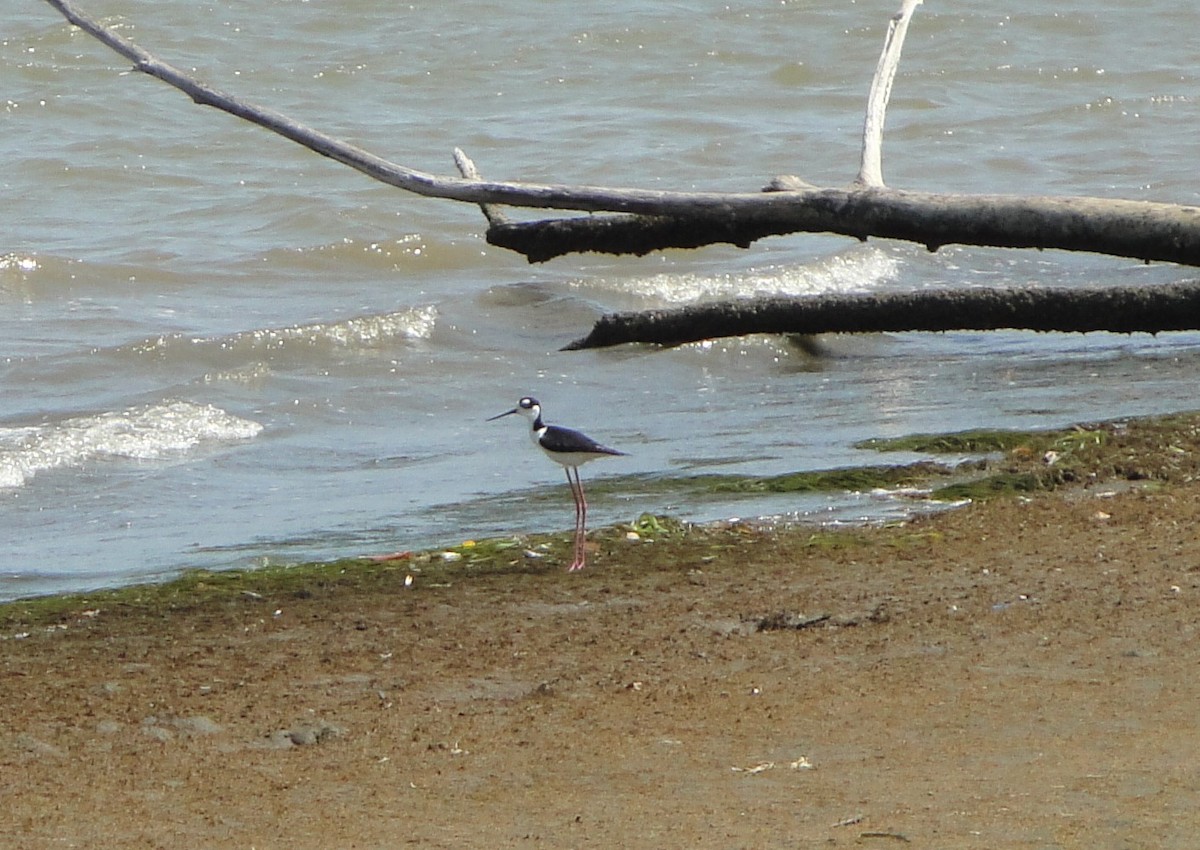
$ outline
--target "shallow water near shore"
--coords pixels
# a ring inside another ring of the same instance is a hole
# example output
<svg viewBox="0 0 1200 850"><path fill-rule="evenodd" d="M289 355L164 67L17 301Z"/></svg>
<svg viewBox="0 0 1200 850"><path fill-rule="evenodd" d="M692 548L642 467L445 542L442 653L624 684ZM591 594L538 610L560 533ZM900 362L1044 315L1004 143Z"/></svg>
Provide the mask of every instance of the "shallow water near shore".
<svg viewBox="0 0 1200 850"><path fill-rule="evenodd" d="M674 496L667 479L716 473L763 475L877 463L858 439L987 427L1033 428L1193 407L1200 335L916 334L827 340L820 358L777 338L728 340L670 350L558 351L603 312L756 294L890 291L941 286L1154 284L1189 276L1187 270L1080 255L951 248L932 255L915 246L808 235L641 258L570 257L537 268L485 244L477 209L406 196L230 117L196 107L34 2L16 10L0 40L3 110L0 229L0 538L0 599L142 581L182 570L342 557L570 526L570 500L561 472L532 451L518 422L483 420L534 393L552 421L581 428L631 456L584 468L597 526L650 511L697 520L766 514L820 522L875 518L904 506L871 494L776 494L698 499ZM83 7L158 55L221 87L413 167L449 174L453 146L463 146L487 177L656 188L755 190L778 172L836 185L853 177L865 93L893 3L808 4L624 3L586 10L540 4L349 4L88 2ZM1162 2L1113 9L1022 1L998 11L925 3L914 18L889 114L884 165L889 184L912 189L1076 194L1196 202L1189 178L1199 114L1193 41L1200 10Z"/></svg>

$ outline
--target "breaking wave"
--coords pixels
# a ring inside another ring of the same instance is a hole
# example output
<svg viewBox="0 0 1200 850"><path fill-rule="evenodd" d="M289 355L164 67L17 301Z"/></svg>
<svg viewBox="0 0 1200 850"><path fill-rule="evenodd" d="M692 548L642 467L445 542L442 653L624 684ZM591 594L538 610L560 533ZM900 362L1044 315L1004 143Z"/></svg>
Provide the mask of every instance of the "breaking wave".
<svg viewBox="0 0 1200 850"><path fill-rule="evenodd" d="M77 467L101 457L149 460L181 455L202 444L225 443L254 438L262 429L262 424L235 416L213 406L181 401L159 403L69 419L48 425L0 430L0 488L18 488L39 472L58 468Z"/></svg>
<svg viewBox="0 0 1200 850"><path fill-rule="evenodd" d="M895 276L900 264L897 258L874 248L847 251L804 265L756 269L735 273L712 275L666 273L614 283L614 288L628 295L638 296L651 303L666 306L722 299L773 296L795 296L866 291Z"/></svg>
<svg viewBox="0 0 1200 850"><path fill-rule="evenodd" d="M277 328L254 329L216 337L195 337L182 334L166 335L145 340L132 346L137 353L157 352L166 353L179 350L195 352L197 348L260 355L296 348L313 349L369 349L400 340L425 340L431 336L437 320L437 309L433 306L422 306L385 314L357 317L341 321L314 323Z"/></svg>

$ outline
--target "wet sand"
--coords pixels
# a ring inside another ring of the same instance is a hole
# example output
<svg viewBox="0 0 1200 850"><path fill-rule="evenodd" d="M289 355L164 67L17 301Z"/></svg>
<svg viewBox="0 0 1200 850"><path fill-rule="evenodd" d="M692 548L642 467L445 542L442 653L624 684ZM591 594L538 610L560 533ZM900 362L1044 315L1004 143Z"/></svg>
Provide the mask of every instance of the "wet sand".
<svg viewBox="0 0 1200 850"><path fill-rule="evenodd" d="M1193 847L1200 827L1200 634L1200 490L1195 417L1146 432L1120 430L1075 486L983 503L889 527L832 533L736 526L630 541L620 529L598 531L588 570L568 576L554 557L530 562L517 549L488 568L399 561L364 581L319 579L199 597L167 606L80 598L53 615L9 605L0 624L0 834L6 847L238 848L511 847L919 847L946 848Z"/></svg>

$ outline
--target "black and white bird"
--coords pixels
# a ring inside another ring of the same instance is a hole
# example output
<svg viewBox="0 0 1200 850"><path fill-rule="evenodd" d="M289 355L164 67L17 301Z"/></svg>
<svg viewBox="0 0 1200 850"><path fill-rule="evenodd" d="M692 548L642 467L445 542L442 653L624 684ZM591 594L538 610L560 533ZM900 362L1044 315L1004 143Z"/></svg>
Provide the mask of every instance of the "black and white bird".
<svg viewBox="0 0 1200 850"><path fill-rule="evenodd" d="M491 421L513 414L520 414L530 420L531 426L530 435L534 445L543 451L547 457L564 467L575 503L576 517L574 558L567 571L581 570L585 565L586 554L585 548L587 505L582 484L579 475L579 466L596 459L614 456L623 456L627 453L604 446L579 431L554 425L548 425L543 421L541 407L538 401L530 396L519 399L517 407L487 419Z"/></svg>

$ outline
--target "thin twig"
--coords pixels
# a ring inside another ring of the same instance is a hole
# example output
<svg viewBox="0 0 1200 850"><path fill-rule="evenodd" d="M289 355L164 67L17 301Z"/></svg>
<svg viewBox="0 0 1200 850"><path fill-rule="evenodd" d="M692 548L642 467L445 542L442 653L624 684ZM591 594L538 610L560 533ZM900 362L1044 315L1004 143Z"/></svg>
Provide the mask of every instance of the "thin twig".
<svg viewBox="0 0 1200 850"><path fill-rule="evenodd" d="M455 162L462 176L467 179L477 181L482 179L473 161L464 151L456 147L453 152ZM480 202L479 206L490 226L502 226L510 223L509 218L495 205Z"/></svg>

